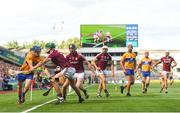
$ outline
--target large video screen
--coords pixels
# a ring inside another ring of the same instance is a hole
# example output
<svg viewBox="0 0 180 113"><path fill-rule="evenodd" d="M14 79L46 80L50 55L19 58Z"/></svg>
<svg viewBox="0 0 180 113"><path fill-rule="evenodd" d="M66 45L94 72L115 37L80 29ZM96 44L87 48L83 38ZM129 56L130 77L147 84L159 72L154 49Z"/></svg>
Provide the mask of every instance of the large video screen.
<svg viewBox="0 0 180 113"><path fill-rule="evenodd" d="M137 47L138 45L138 25L136 24L126 24L106 25L102 25L98 24L96 25L82 25L80 26L81 40L81 46L84 47L92 47L96 48L101 47L104 45L108 46L109 47L115 48L120 47L126 47L129 43L133 44L133 46Z"/></svg>
<svg viewBox="0 0 180 113"><path fill-rule="evenodd" d="M132 44L134 47L138 47L138 25L136 24L127 24L126 27L126 47L128 44Z"/></svg>

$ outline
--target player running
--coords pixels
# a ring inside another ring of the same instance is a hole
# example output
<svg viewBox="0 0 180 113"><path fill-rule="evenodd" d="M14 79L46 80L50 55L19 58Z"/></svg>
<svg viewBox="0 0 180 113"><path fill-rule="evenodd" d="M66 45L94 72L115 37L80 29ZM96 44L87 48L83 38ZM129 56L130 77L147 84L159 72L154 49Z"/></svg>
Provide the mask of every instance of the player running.
<svg viewBox="0 0 180 113"><path fill-rule="evenodd" d="M144 58L142 58L138 64L137 69L136 67L135 74L137 72L139 68L141 69L142 77L142 93L147 93L147 88L149 87L150 81L150 76L151 72L150 72L152 68L153 62L154 61L150 58L149 57L149 52L146 51L144 54L145 54Z"/></svg>
<svg viewBox="0 0 180 113"><path fill-rule="evenodd" d="M131 96L130 91L131 85L135 84L134 83L134 72L136 64L136 55L133 51L132 53L133 48L132 44L128 44L128 52L124 53L120 62L121 68L122 66L123 71L127 78L128 83L123 86L124 85L120 86L121 90L122 95L123 94L124 88L128 87L127 88L127 95L125 96Z"/></svg>
<svg viewBox="0 0 180 113"><path fill-rule="evenodd" d="M97 30L93 35L95 44L96 43L99 43L100 41L104 42L103 38L103 34L101 30Z"/></svg>
<svg viewBox="0 0 180 113"><path fill-rule="evenodd" d="M87 91L85 88L84 90L83 83L85 76L84 69L84 65L83 65L84 63L88 64L89 69L91 70L92 66L91 65L86 59L85 57L78 53L77 53L75 44L70 44L69 47L70 55L69 53L66 57L68 61L69 61L73 68L74 67L76 69L76 73L75 73L74 77L76 80L76 87L80 89L82 91L83 91L84 94L86 99L90 96L89 95L88 96Z"/></svg>
<svg viewBox="0 0 180 113"><path fill-rule="evenodd" d="M59 88L57 83L55 83L55 79L60 77L61 76L65 76L66 80L65 83L68 82L75 91L79 98L79 103L83 102L84 100L81 96L80 91L75 85L75 83L74 78L73 78L76 71L75 68L73 68L69 62L64 56L64 55L56 50L55 51L55 47L56 47L54 43L48 43L45 45L46 51L46 53L50 54L43 60L43 61L39 63L34 68L30 69L33 70L38 67L43 65L49 61L51 60L55 65L56 63L56 65L61 67L62 71L58 73L54 76L52 77L51 81L54 83L55 87L54 87L56 91L60 92ZM63 93L62 97L58 98L57 104L64 101L64 98L66 94L65 88L63 86L62 91L62 95Z"/></svg>
<svg viewBox="0 0 180 113"><path fill-rule="evenodd" d="M29 71L30 68L34 68L32 67L35 66L37 63L38 65L38 62L42 61L42 58L40 56L41 51L41 47L39 46L33 46L31 49L30 53L29 51L25 58L24 62L21 67L20 69L22 72L25 71L23 72L25 73L21 73L16 76L16 78L18 81L18 96L19 98L18 103L21 104L25 102L25 96L29 89L31 85L31 81L33 78L34 73L31 71ZM24 90L22 92L23 82L25 82Z"/></svg>
<svg viewBox="0 0 180 113"><path fill-rule="evenodd" d="M110 32L106 32L106 38L107 42L111 42L112 41L112 37Z"/></svg>
<svg viewBox="0 0 180 113"><path fill-rule="evenodd" d="M99 33L98 29L93 35L94 41L96 43L97 43L101 40L100 39L98 35L98 31Z"/></svg>
<svg viewBox="0 0 180 113"><path fill-rule="evenodd" d="M109 93L106 86L106 81L107 71L106 69L108 64L112 65L111 66L112 76L114 79L115 80L114 70L114 66L111 55L108 52L108 48L107 46L103 46L102 48L102 52L97 55L96 56L93 60L93 62L92 62L96 69L97 74L99 77L100 78L99 83L98 92L97 97L102 97L101 95L101 91L104 90L106 97L109 97Z"/></svg>
<svg viewBox="0 0 180 113"><path fill-rule="evenodd" d="M171 70L172 72L171 67L173 69L177 64L173 57L171 57L169 51L166 51L165 53L165 57L162 57L159 61L155 63L154 67L161 63L163 63L163 70L160 75L162 79L161 88L160 92L161 94L164 89L166 94L167 92L168 94L168 89L167 91L168 87L168 79L172 73ZM172 64L173 62L173 66Z"/></svg>

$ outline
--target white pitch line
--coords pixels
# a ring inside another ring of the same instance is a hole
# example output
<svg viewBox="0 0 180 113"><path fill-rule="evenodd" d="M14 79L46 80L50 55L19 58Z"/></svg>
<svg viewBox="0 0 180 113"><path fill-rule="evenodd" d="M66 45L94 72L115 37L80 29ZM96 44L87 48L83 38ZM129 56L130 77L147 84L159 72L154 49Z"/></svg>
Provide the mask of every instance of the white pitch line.
<svg viewBox="0 0 180 113"><path fill-rule="evenodd" d="M26 113L36 109L42 106L50 103L58 99L54 99L49 101L48 101L44 103L33 107L22 112L20 113Z"/></svg>
<svg viewBox="0 0 180 113"><path fill-rule="evenodd" d="M48 101L42 104L40 104L31 108L26 110L20 113L26 113L36 109L40 107L50 103L58 99L54 99L49 101ZM74 91L69 93L67 94L70 95L74 93ZM84 88L88 88L94 85L91 85Z"/></svg>

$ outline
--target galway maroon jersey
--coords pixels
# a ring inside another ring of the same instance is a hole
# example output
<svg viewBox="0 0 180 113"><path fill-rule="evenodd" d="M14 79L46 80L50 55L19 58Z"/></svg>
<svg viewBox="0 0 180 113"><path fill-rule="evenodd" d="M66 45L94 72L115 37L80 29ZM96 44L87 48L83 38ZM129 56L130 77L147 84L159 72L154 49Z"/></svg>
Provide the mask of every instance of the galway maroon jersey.
<svg viewBox="0 0 180 113"><path fill-rule="evenodd" d="M47 57L52 59L51 60L51 61L58 66L59 66L63 69L67 67L70 67L71 66L69 62L64 56L64 55L56 50L55 50Z"/></svg>
<svg viewBox="0 0 180 113"><path fill-rule="evenodd" d="M101 53L99 54L95 57L97 61L97 66L100 67L101 70L105 70L108 64L108 62L112 61L112 58L110 54L106 53Z"/></svg>
<svg viewBox="0 0 180 113"><path fill-rule="evenodd" d="M161 60L163 63L163 70L166 71L171 71L171 64L174 60L174 58L170 57L166 58L168 57L162 57Z"/></svg>
<svg viewBox="0 0 180 113"><path fill-rule="evenodd" d="M85 58L81 55L76 52L72 53L71 53L66 56L66 58L70 63L72 66L73 67L76 69L76 73L80 73L84 72L83 60L84 62L85 60Z"/></svg>

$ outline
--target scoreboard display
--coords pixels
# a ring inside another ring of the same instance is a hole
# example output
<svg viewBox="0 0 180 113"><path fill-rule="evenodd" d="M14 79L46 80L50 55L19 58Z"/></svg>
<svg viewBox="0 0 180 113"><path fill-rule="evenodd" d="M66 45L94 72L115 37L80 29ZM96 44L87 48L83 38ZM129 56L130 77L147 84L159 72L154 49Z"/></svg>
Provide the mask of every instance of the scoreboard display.
<svg viewBox="0 0 180 113"><path fill-rule="evenodd" d="M101 47L104 45L105 45L112 48L125 47L129 44L131 44L135 47L138 47L138 25L136 24L95 24L91 25L81 25L80 27L81 43L81 47L90 48L96 48Z"/></svg>
<svg viewBox="0 0 180 113"><path fill-rule="evenodd" d="M127 25L126 26L126 47L128 44L132 44L134 47L138 47L138 25L136 24L129 24Z"/></svg>

